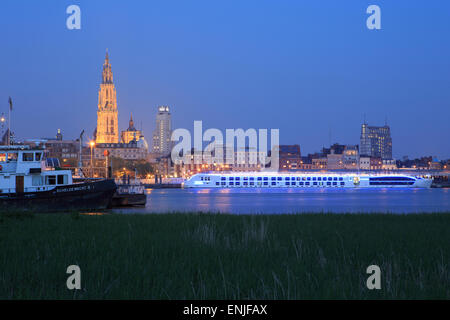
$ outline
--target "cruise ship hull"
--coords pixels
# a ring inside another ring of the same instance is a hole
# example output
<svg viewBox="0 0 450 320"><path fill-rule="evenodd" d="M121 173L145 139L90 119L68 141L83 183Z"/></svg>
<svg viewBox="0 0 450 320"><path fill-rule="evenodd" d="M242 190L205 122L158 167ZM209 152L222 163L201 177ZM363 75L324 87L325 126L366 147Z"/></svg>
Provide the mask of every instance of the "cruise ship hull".
<svg viewBox="0 0 450 320"><path fill-rule="evenodd" d="M69 211L106 209L111 203L112 197L117 187L112 179L73 184L61 186L56 186L53 190L34 192L0 194L0 201L1 211L20 210L27 210L39 212L54 212Z"/></svg>

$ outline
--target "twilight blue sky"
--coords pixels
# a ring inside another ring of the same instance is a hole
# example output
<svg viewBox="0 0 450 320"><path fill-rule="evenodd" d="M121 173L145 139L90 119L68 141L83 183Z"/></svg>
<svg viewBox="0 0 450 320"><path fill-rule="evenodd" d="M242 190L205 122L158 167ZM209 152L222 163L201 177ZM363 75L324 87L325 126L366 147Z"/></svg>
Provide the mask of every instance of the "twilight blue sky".
<svg viewBox="0 0 450 320"><path fill-rule="evenodd" d="M7 99L10 94L15 102L12 120L13 130L21 138L54 136L58 128L62 129L65 138L75 138L83 128L91 136L96 124L97 96L105 50L109 49L118 99L120 131L125 129L132 111L138 128L141 124L150 143L157 104L171 105L174 127L193 129L193 120L203 120L203 128L279 128L281 144L300 144L303 154L316 151L331 141L347 144L359 144L360 125L365 114L370 125L383 125L387 116L392 132L394 157L436 155L441 159L450 157L450 1L317 0L313 1L259 0L108 1L42 0L38 1L2 0L0 6L0 112L7 112ZM382 30L372 31L366 28L366 8L371 4L380 5ZM81 7L81 30L67 30L66 25L66 7L74 3Z"/></svg>

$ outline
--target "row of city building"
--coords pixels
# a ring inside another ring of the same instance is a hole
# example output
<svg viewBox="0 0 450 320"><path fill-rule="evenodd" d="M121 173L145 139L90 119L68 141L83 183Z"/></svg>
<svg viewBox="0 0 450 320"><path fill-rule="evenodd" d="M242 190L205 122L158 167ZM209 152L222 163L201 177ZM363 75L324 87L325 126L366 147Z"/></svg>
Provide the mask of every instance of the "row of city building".
<svg viewBox="0 0 450 320"><path fill-rule="evenodd" d="M361 127L360 145L344 145L336 143L327 148L323 147L320 152L303 156L299 145L280 145L278 149L278 170L283 172L307 170L375 170L388 171L405 169L412 170L445 170L450 168L450 160L440 161L432 157L425 157L413 160L395 160L392 156L392 142L389 125L378 127L363 123ZM169 155L159 158L157 172L164 176L183 177L204 171L257 171L271 166L265 159L271 156L270 152L267 154L247 148L240 150L228 150L224 147L223 154L232 154L230 161L211 162L202 161L202 151L191 150L192 157L185 159L184 164L173 164Z"/></svg>

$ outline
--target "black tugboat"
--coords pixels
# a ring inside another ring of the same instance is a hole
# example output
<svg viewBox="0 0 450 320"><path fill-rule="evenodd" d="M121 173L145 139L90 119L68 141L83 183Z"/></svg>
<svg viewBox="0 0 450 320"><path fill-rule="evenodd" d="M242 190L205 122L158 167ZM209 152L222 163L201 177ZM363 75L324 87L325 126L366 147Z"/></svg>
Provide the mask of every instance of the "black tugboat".
<svg viewBox="0 0 450 320"><path fill-rule="evenodd" d="M141 206L145 206L147 199L145 192L145 186L137 179L130 181L130 177L123 176L122 179L117 181L117 189L115 193L112 198L111 207L120 207Z"/></svg>
<svg viewBox="0 0 450 320"><path fill-rule="evenodd" d="M107 179L90 182L73 183L71 170L61 170L52 166L48 166L44 158L44 150L40 148L33 148L23 145L16 146L0 146L0 211L17 210L32 210L38 212L55 212L77 210L90 210L105 209L111 205L112 197L117 188L114 180Z"/></svg>

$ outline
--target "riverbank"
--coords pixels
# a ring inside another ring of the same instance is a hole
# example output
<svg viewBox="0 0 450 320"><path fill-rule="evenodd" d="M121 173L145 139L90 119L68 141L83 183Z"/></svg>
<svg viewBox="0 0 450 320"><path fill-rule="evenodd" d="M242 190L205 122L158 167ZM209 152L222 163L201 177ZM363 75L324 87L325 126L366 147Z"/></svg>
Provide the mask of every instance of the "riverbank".
<svg viewBox="0 0 450 320"><path fill-rule="evenodd" d="M86 215L76 213L47 215L11 213L0 215L0 299L46 299L50 298L113 299L377 299L411 299L450 298L450 234L448 230L450 214L412 214L408 215L354 214L248 215L202 214L123 215L116 214ZM81 269L81 291L71 291L66 288L66 267L77 264ZM366 286L366 268L373 263L381 267L381 290L368 290Z"/></svg>

